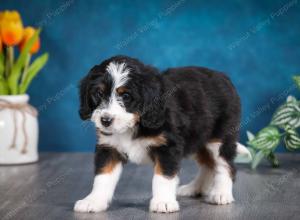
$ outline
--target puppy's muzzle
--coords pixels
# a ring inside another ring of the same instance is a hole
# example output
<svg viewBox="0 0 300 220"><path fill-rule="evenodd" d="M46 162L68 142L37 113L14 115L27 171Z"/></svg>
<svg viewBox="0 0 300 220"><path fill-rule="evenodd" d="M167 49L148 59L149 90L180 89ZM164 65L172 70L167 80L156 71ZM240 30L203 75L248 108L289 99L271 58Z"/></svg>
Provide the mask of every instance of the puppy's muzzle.
<svg viewBox="0 0 300 220"><path fill-rule="evenodd" d="M105 115L100 118L101 124L105 127L109 127L112 123L113 122L113 118L112 117L108 115Z"/></svg>

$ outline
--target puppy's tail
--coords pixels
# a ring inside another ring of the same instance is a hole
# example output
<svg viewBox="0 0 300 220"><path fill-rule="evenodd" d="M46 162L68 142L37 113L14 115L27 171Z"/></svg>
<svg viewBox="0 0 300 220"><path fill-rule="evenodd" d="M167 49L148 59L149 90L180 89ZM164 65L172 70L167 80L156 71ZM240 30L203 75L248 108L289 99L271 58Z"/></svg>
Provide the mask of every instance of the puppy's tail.
<svg viewBox="0 0 300 220"><path fill-rule="evenodd" d="M247 147L238 142L237 143L237 156L236 161L238 162L242 160L244 161L247 160L251 161L253 159L251 154Z"/></svg>
<svg viewBox="0 0 300 220"><path fill-rule="evenodd" d="M242 144L238 142L236 143L237 147L236 150L237 152L237 156L235 160L235 162L240 163L247 163L251 162L253 158L251 153L247 147ZM220 145L223 143L219 142L212 142L207 144L207 147L211 149L216 149L216 145L220 147Z"/></svg>
<svg viewBox="0 0 300 220"><path fill-rule="evenodd" d="M247 147L238 142L237 143L237 154L238 154L250 157L251 159L252 157L252 156L250 152L247 148Z"/></svg>

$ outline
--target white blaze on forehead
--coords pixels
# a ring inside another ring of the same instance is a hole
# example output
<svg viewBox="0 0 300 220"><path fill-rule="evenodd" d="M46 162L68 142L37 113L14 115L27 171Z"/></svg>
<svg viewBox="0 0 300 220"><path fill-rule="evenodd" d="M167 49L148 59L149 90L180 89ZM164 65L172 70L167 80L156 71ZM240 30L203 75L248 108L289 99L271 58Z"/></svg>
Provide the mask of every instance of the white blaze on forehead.
<svg viewBox="0 0 300 220"><path fill-rule="evenodd" d="M93 114L92 119L95 123L97 127L108 132L117 133L122 133L128 130L128 128L132 128L135 124L135 117L133 113L127 112L123 102L122 97L118 94L116 90L120 87L125 85L129 78L130 69L126 67L125 63L110 62L107 66L106 71L111 75L113 83L111 92L110 97L108 102L103 102L102 106L99 107L98 112L96 109ZM106 114L113 118L113 123L109 127L105 128L102 126L100 118Z"/></svg>
<svg viewBox="0 0 300 220"><path fill-rule="evenodd" d="M111 62L107 67L107 71L112 77L114 85L114 89L118 88L118 87L122 86L127 82L129 73L129 68L126 68L126 64L125 63L121 63Z"/></svg>

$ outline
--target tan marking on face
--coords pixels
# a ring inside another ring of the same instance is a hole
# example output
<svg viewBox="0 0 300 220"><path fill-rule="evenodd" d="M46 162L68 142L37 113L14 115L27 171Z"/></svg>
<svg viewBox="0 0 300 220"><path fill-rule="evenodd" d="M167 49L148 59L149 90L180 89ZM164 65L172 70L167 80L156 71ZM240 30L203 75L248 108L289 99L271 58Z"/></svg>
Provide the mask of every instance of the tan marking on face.
<svg viewBox="0 0 300 220"><path fill-rule="evenodd" d="M128 89L126 87L122 86L118 88L117 87L116 92L119 94L117 95L122 95L124 93L128 92Z"/></svg>

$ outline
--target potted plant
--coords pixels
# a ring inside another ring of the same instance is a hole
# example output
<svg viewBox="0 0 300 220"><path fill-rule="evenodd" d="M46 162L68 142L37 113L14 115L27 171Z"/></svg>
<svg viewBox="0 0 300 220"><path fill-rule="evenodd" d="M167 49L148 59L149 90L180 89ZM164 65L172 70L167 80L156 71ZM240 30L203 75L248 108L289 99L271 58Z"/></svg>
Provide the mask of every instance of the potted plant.
<svg viewBox="0 0 300 220"><path fill-rule="evenodd" d="M32 27L24 27L19 13L15 11L5 11L0 13L0 164L17 164L34 162L38 160L37 146L38 140L38 129L37 112L35 108L29 104L29 96L26 92L32 80L38 73L46 63L48 59L48 54L44 53L33 60L32 56L38 52L40 47L40 41L39 36L40 30Z"/></svg>
<svg viewBox="0 0 300 220"><path fill-rule="evenodd" d="M273 115L270 123L266 127L262 129L255 135L248 131L247 130L248 142L248 148L251 153L253 160L248 162L252 163L251 164L252 169L256 169L259 164L263 158L267 159L271 164L275 168L279 166L279 161L275 155L275 151L281 143L288 151L295 151L300 149L300 135L299 131L300 125L300 101L291 95L287 97L286 102L279 106ZM300 88L300 76L294 76L293 79L297 87Z"/></svg>

